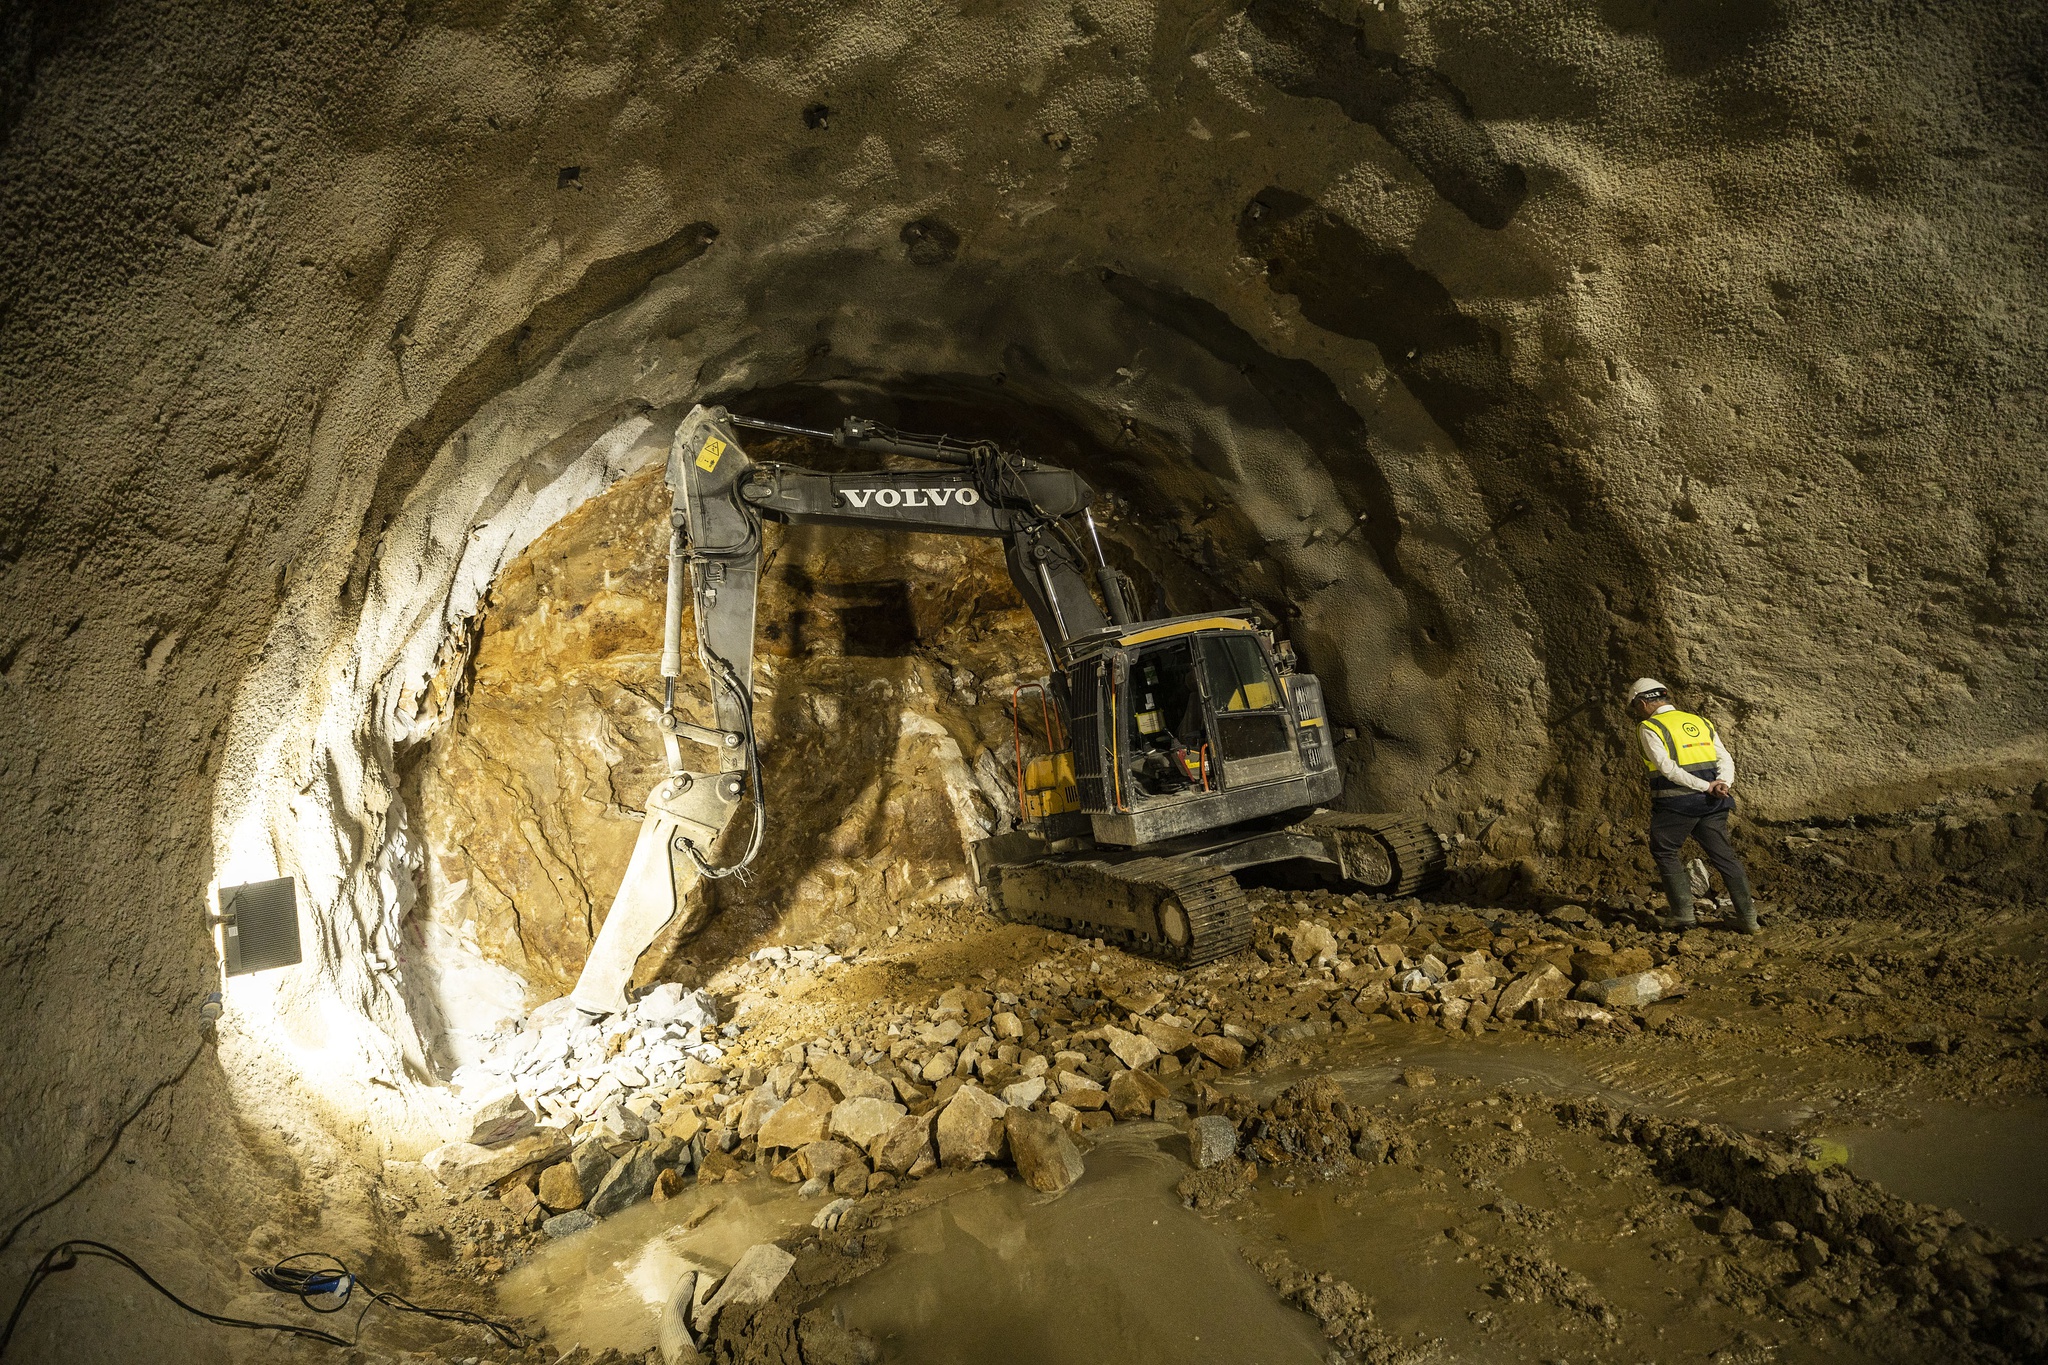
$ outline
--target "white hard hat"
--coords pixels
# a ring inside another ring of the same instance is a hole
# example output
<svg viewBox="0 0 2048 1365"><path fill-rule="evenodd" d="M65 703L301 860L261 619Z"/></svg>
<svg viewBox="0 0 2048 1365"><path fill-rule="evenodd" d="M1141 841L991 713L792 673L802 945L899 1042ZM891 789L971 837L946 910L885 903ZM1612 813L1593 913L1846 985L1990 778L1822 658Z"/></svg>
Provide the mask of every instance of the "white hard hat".
<svg viewBox="0 0 2048 1365"><path fill-rule="evenodd" d="M1629 684L1626 693L1626 701L1632 703L1638 698L1647 693L1668 691L1664 684L1652 678L1642 677Z"/></svg>

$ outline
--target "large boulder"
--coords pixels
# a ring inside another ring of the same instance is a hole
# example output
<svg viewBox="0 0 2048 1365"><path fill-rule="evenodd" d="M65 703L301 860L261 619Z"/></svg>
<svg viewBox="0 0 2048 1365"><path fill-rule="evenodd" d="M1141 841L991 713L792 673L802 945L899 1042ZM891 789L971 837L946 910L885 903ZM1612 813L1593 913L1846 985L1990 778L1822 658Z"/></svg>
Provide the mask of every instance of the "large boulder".
<svg viewBox="0 0 2048 1365"><path fill-rule="evenodd" d="M821 1084L813 1084L777 1109L762 1122L757 1134L759 1147L764 1150L772 1148L795 1149L826 1138L829 1133L830 1118L835 1102L829 1090Z"/></svg>
<svg viewBox="0 0 2048 1365"><path fill-rule="evenodd" d="M836 1054L820 1050L811 1053L809 1065L814 1076L843 1101L865 1097L892 1103L896 1099L895 1089L889 1081L849 1062Z"/></svg>
<svg viewBox="0 0 2048 1365"><path fill-rule="evenodd" d="M721 1312L729 1307L754 1308L768 1301L786 1278L795 1262L795 1256L772 1243L762 1243L749 1248L709 1296L693 1312L692 1325L699 1339L706 1335Z"/></svg>
<svg viewBox="0 0 2048 1365"><path fill-rule="evenodd" d="M1148 1038L1108 1025L1103 1028L1102 1033L1112 1053L1129 1068L1134 1071L1141 1070L1155 1062L1160 1054L1160 1048Z"/></svg>
<svg viewBox="0 0 2048 1365"><path fill-rule="evenodd" d="M595 1191L611 1168L616 1158L599 1139L590 1136L576 1145L569 1155L569 1163L573 1166L579 1183L586 1196Z"/></svg>
<svg viewBox="0 0 2048 1365"><path fill-rule="evenodd" d="M497 1146L530 1135L535 1129L535 1116L513 1086L506 1085L476 1097L466 1105L462 1135L468 1143L483 1146Z"/></svg>
<svg viewBox="0 0 2048 1365"><path fill-rule="evenodd" d="M1001 1096L1005 1103L1015 1108L1031 1108L1047 1091L1046 1079L1042 1075L1017 1081L1004 1087Z"/></svg>
<svg viewBox="0 0 2048 1365"><path fill-rule="evenodd" d="M1154 1044L1163 1053L1182 1054L1196 1047L1196 1035L1189 1029L1176 1024L1140 1017L1136 1022L1141 1035Z"/></svg>
<svg viewBox="0 0 2048 1365"><path fill-rule="evenodd" d="M1553 965L1546 965L1524 974L1504 988L1494 1007L1494 1014L1502 1019L1515 1017L1536 1001L1564 999L1571 992L1571 980Z"/></svg>
<svg viewBox="0 0 2048 1365"><path fill-rule="evenodd" d="M595 1119L597 1137L615 1148L645 1140L648 1133L648 1123L640 1113L628 1108L623 1104L615 1101L601 1108Z"/></svg>
<svg viewBox="0 0 2048 1365"><path fill-rule="evenodd" d="M1228 1119L1220 1115L1208 1115L1195 1119L1190 1126L1188 1136L1192 1163L1198 1169L1205 1169L1222 1163L1235 1155L1238 1141L1236 1129Z"/></svg>
<svg viewBox="0 0 2048 1365"><path fill-rule="evenodd" d="M1003 1123L1008 1107L1003 1101L972 1084L962 1086L941 1114L935 1127L940 1159L947 1166L962 1166L995 1159L1001 1155L1006 1145Z"/></svg>
<svg viewBox="0 0 2048 1365"><path fill-rule="evenodd" d="M869 1153L877 1170L886 1171L899 1176L906 1174L923 1159L937 1160L933 1148L933 1134L936 1114L906 1115L896 1121L889 1130L870 1144Z"/></svg>
<svg viewBox="0 0 2048 1365"><path fill-rule="evenodd" d="M464 1142L448 1143L427 1153L421 1163L446 1187L457 1194L474 1193L527 1167L556 1161L569 1152L569 1136L563 1129L544 1128L509 1143L492 1147Z"/></svg>
<svg viewBox="0 0 2048 1365"><path fill-rule="evenodd" d="M1194 1045L1202 1055L1223 1070L1234 1070L1243 1064L1245 1053L1244 1045L1239 1041L1220 1034L1198 1036Z"/></svg>
<svg viewBox="0 0 2048 1365"><path fill-rule="evenodd" d="M1011 1157L1023 1181L1032 1188L1047 1193L1059 1193L1074 1184L1084 1172L1083 1159L1067 1131L1051 1116L1011 1107L1004 1117L1004 1131Z"/></svg>
<svg viewBox="0 0 2048 1365"><path fill-rule="evenodd" d="M842 1140L864 1151L879 1137L890 1130L906 1112L904 1106L891 1100L864 1096L844 1099L832 1109L829 1117L828 1130L831 1137Z"/></svg>
<svg viewBox="0 0 2048 1365"><path fill-rule="evenodd" d="M810 1144L799 1150L790 1160L794 1162L800 1179L808 1180L821 1175L832 1176L849 1163L860 1164L865 1168L858 1153L841 1141L826 1140Z"/></svg>
<svg viewBox="0 0 2048 1365"><path fill-rule="evenodd" d="M764 1083L749 1094L742 1106L737 1127L738 1135L742 1140L757 1136L763 1124L784 1106L784 1102L771 1083Z"/></svg>
<svg viewBox="0 0 2048 1365"><path fill-rule="evenodd" d="M1125 1070L1112 1077L1108 1090L1108 1107L1119 1119L1130 1120L1150 1117L1155 1101L1168 1097L1168 1088L1151 1074L1135 1070Z"/></svg>
<svg viewBox="0 0 2048 1365"><path fill-rule="evenodd" d="M1656 968L1588 983L1580 987L1576 993L1582 999L1607 1008L1637 1008L1653 1003L1668 994L1681 983L1678 973L1669 968Z"/></svg>
<svg viewBox="0 0 2048 1365"><path fill-rule="evenodd" d="M661 1169L651 1144L641 1144L619 1158L586 1204L585 1209L595 1217L606 1217L649 1196Z"/></svg>
<svg viewBox="0 0 2048 1365"><path fill-rule="evenodd" d="M539 1178L537 1192L539 1201L553 1213L580 1207L586 1202L588 1195L579 1178L575 1164L570 1161L563 1161L544 1169Z"/></svg>
<svg viewBox="0 0 2048 1365"><path fill-rule="evenodd" d="M1325 925L1304 919L1296 925L1291 936L1290 953L1295 962L1303 964L1326 965L1335 961L1338 954L1338 946L1332 931Z"/></svg>

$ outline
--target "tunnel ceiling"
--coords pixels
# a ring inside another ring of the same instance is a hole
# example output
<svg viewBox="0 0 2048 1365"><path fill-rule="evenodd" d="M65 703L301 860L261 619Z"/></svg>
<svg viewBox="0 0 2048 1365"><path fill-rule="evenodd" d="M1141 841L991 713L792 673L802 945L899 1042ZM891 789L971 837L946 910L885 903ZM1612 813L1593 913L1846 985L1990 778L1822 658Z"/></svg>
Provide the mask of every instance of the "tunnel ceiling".
<svg viewBox="0 0 2048 1365"><path fill-rule="evenodd" d="M52 1046L57 1036L132 1038L131 1019L182 1017L212 976L189 913L215 875L295 867L327 911L319 991L377 1029L348 1045L356 1071L403 1072L397 937L415 845L391 767L424 682L499 568L574 507L643 467L693 400L924 402L1011 420L1114 492L1133 547L1275 606L1360 740L1361 800L1544 819L1592 809L1634 780L1610 701L1619 681L1649 671L1686 687L1733 734L1759 815L1898 808L1948 788L2042 770L2040 356L2041 163L2040 18L1981 3L1899 22L1850 5L1483 4L1163 6L1086 1L1030 6L651 4L489 14L469 6L30 10L0 92L5 471L0 471L0 565L11 601L0 656L13 868L6 960L22 1054L59 1058L10 1086L68 1098L80 1122L8 1135L10 1165L54 1178L184 1057L167 1029L110 1052Z"/></svg>

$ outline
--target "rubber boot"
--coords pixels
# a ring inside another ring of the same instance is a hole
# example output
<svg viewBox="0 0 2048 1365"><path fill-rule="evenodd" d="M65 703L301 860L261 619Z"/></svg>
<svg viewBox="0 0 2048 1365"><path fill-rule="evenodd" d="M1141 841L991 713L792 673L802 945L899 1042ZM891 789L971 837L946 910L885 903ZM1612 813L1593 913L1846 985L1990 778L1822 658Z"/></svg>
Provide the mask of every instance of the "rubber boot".
<svg viewBox="0 0 2048 1365"><path fill-rule="evenodd" d="M1658 919L1659 928L1668 931L1680 931L1694 927L1697 923L1693 906L1693 894L1689 872L1682 867L1674 872L1663 872L1661 877L1668 904L1669 914Z"/></svg>
<svg viewBox="0 0 2048 1365"><path fill-rule="evenodd" d="M1729 895L1736 909L1735 930L1746 935L1759 933L1759 926L1749 884L1745 876L1734 880L1724 877Z"/></svg>

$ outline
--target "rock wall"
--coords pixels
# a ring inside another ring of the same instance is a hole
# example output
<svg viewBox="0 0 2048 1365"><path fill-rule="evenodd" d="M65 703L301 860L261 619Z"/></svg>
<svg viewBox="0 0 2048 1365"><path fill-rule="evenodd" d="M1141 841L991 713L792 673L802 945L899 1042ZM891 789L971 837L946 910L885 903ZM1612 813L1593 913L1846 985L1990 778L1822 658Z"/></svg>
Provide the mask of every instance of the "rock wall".
<svg viewBox="0 0 2048 1365"><path fill-rule="evenodd" d="M905 908L936 897L966 899L965 841L994 832L1010 794L1011 689L1045 667L1036 627L1008 582L999 542L904 534L770 527L761 595L758 718L771 820L760 855L743 880L705 885L707 924L678 924L644 969L699 980L770 931L820 941L840 922L857 922L878 936ZM416 949L445 934L519 975L530 1006L568 991L624 873L647 793L665 771L657 723L669 497L656 466L592 499L533 544L499 575L470 645L446 661L419 719L427 734L400 761L430 854L421 870L426 897L407 929ZM434 1033L444 1071L501 1017L500 1001L443 989L434 1000ZM687 718L713 722L702 680L684 679L679 702Z"/></svg>
<svg viewBox="0 0 2048 1365"><path fill-rule="evenodd" d="M188 1060L213 967L198 917L210 881L293 872L307 898L308 966L231 994L230 1004L380 1134L417 1132L416 1082L430 1073L403 930L424 861L395 767L434 676L492 578L552 522L651 459L689 401L751 395L787 410L887 401L1045 437L1114 493L1165 583L1197 579L1278 609L1359 741L1357 800L1505 812L1528 828L1629 799L1635 776L1613 689L1638 672L1665 674L1726 726L1759 814L1900 809L1957 786L2029 784L2044 774L2042 356L2042 18L2005 5L1647 4L1633 0L1218 6L1091 0L1019 6L641 3L488 16L463 6L184 7L136 2L15 10L0 101L0 583L0 791L9 812L0 948L10 1068L2 1090L7 1224L101 1159L125 1115Z"/></svg>

